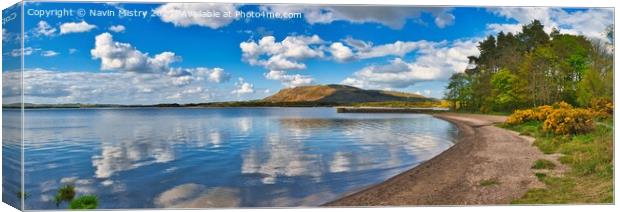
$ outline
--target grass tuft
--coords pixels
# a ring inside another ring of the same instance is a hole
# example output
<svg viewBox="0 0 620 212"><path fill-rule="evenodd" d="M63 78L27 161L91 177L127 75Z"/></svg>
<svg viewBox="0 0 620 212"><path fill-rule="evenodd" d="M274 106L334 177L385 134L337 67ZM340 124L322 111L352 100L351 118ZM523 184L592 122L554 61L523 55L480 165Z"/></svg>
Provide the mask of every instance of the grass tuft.
<svg viewBox="0 0 620 212"><path fill-rule="evenodd" d="M535 173L535 175L538 179L539 181L544 182L544 179L547 175L544 173Z"/></svg>
<svg viewBox="0 0 620 212"><path fill-rule="evenodd" d="M556 166L553 162L545 159L537 159L532 167L534 169L554 169Z"/></svg>

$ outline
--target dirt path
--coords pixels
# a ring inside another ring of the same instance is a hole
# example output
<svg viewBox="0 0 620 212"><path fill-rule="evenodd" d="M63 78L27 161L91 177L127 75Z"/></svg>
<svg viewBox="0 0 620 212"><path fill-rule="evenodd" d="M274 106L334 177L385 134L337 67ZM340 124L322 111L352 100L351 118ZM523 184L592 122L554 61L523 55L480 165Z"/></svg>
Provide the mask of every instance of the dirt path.
<svg viewBox="0 0 620 212"><path fill-rule="evenodd" d="M432 159L408 171L398 175L382 183L326 204L326 206L370 206L393 205L460 205L483 204L508 204L514 199L521 197L529 188L544 186L535 176L531 167L536 159L548 158L532 144L533 138L521 136L514 132L495 127L495 123L503 122L506 117L499 116L443 113L434 116L455 123L459 130L459 140L454 146Z"/></svg>

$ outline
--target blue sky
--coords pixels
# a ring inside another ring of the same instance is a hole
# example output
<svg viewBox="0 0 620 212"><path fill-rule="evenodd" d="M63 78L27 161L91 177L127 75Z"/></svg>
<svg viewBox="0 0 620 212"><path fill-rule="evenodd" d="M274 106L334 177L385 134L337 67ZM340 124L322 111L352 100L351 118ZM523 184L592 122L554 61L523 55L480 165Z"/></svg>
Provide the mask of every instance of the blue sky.
<svg viewBox="0 0 620 212"><path fill-rule="evenodd" d="M521 25L539 18L549 31L553 26L566 33L579 34L596 39L605 39L603 33L606 26L613 23L613 9L516 8L382 7L284 5L244 5L197 3L143 4L48 3L28 3L25 8L25 68L24 77L26 102L43 103L64 103L68 102L136 104L205 102L259 99L272 94L283 88L313 84L346 84L369 89L386 89L417 93L441 99L448 78L452 73L462 72L467 65L467 55L477 55L476 43L488 35L503 31L517 32ZM261 11L284 14L303 14L298 17L287 19L271 18L215 18L180 15L189 11L244 11ZM86 16L38 17L35 12L63 9L86 9ZM144 11L148 13L147 17L118 17L119 10ZM115 11L115 17L93 17L88 14L89 10ZM8 61L18 55L4 41L3 60ZM6 61L4 69L12 69ZM5 72L3 78L12 73Z"/></svg>

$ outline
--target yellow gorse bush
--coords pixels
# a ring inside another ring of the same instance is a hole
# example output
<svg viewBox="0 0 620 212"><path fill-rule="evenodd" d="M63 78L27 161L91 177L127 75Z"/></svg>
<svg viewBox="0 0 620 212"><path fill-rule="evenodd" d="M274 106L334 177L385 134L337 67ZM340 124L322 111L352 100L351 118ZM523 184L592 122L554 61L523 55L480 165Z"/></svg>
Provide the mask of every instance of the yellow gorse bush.
<svg viewBox="0 0 620 212"><path fill-rule="evenodd" d="M532 109L528 109L524 110L516 110L509 116L505 122L510 125L514 125L523 123L524 122L532 120L533 114L534 113Z"/></svg>
<svg viewBox="0 0 620 212"><path fill-rule="evenodd" d="M603 98L593 98L590 103L590 109L595 117L603 118L610 117L613 115L613 104L612 100Z"/></svg>
<svg viewBox="0 0 620 212"><path fill-rule="evenodd" d="M541 106L535 108L523 110L516 110L507 118L506 123L510 125L515 125L530 121L539 121L543 122L543 130L557 134L573 134L590 132L595 129L594 117L599 117L600 114L613 114L613 104L609 101L604 101L600 100L592 104L594 107L587 109L575 108L570 104L563 102L556 103L551 106L547 105ZM595 108L594 105L598 105Z"/></svg>
<svg viewBox="0 0 620 212"><path fill-rule="evenodd" d="M550 114L547 117L543 124L543 130L557 134L574 134L591 132L595 127L593 116L590 110L577 108L565 109L560 108L555 110Z"/></svg>
<svg viewBox="0 0 620 212"><path fill-rule="evenodd" d="M573 106L563 101L559 102L553 104L553 108L566 109L572 109L573 107Z"/></svg>
<svg viewBox="0 0 620 212"><path fill-rule="evenodd" d="M544 121L546 118L554 109L552 106L544 105L545 106L540 106L536 108L531 109L519 110L515 110L512 115L508 117L506 123L512 125L516 124L520 124L529 121Z"/></svg>

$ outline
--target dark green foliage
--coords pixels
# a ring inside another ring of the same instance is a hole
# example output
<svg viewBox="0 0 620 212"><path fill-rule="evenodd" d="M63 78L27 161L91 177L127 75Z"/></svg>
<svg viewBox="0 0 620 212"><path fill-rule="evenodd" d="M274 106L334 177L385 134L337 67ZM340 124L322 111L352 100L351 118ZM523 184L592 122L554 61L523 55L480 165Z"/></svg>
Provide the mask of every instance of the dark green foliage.
<svg viewBox="0 0 620 212"><path fill-rule="evenodd" d="M522 26L522 32L517 35L517 38L521 41L525 51L532 51L539 46L546 45L549 41L549 35L544 32L544 27L539 20L534 20L530 24Z"/></svg>
<svg viewBox="0 0 620 212"><path fill-rule="evenodd" d="M544 179L547 175L544 173L535 173L535 175L538 179L539 181L544 182Z"/></svg>
<svg viewBox="0 0 620 212"><path fill-rule="evenodd" d="M493 111L500 112L511 112L516 109L528 108L551 104L562 101L573 105L586 106L594 99L613 99L613 49L609 43L598 40L590 40L582 36L563 34L556 29L548 34L544 31L544 27L537 19L531 23L522 27L522 31L516 34L499 32L496 36L489 36L477 45L481 55L468 57L470 64L469 68L463 73L456 73L450 79L445 95L445 99L451 102L452 109L464 111L476 111L486 113ZM609 36L608 40L613 42L613 30L610 26L605 33Z"/></svg>
<svg viewBox="0 0 620 212"><path fill-rule="evenodd" d="M534 169L554 169L556 165L551 161L544 159L537 159L532 167Z"/></svg>
<svg viewBox="0 0 620 212"><path fill-rule="evenodd" d="M92 195L84 195L86 196L81 196L70 202L69 207L71 209L96 209L98 205L98 199L96 196Z"/></svg>
<svg viewBox="0 0 620 212"><path fill-rule="evenodd" d="M526 98L522 88L523 81L516 75L505 69L502 69L497 73L492 76L491 83L493 87L492 90L492 95L496 97L492 101L494 111L509 111L517 106L522 104L522 100Z"/></svg>
<svg viewBox="0 0 620 212"><path fill-rule="evenodd" d="M58 206L64 201L70 202L75 196L75 187L72 185L64 185L58 190L56 195L55 196L56 205Z"/></svg>
<svg viewBox="0 0 620 212"><path fill-rule="evenodd" d="M445 95L445 99L452 102L451 107L454 110L459 110L462 108L469 108L472 107L467 104L472 102L473 93L472 92L470 75L463 73L458 73L451 76L449 84L447 88L447 91Z"/></svg>

